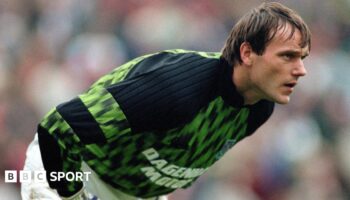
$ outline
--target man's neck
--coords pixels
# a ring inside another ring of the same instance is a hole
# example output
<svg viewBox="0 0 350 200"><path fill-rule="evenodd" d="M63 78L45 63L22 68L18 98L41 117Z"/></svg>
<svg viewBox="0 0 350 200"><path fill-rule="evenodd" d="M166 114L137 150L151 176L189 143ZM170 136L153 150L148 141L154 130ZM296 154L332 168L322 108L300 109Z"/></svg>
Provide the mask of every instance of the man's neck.
<svg viewBox="0 0 350 200"><path fill-rule="evenodd" d="M251 105L256 103L261 100L261 99L258 94L254 89L254 88L251 83L250 77L248 71L244 66L238 65L236 66L235 66L233 75L232 76L232 80L237 89L238 92L243 96L244 100L244 105Z"/></svg>

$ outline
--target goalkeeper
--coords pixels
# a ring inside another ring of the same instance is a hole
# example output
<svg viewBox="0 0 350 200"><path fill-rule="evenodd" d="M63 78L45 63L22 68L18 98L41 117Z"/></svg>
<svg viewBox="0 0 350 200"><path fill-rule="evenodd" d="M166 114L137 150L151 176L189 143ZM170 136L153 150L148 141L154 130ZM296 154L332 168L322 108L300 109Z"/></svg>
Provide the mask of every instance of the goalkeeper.
<svg viewBox="0 0 350 200"><path fill-rule="evenodd" d="M88 181L71 181L65 180L55 181L22 183L22 199L100 199L107 200L166 199L166 195L179 188L188 187L222 157L225 152L242 139L250 135L268 119L273 111L274 103L287 104L299 78L307 74L302 60L309 54L311 37L309 29L300 16L290 9L278 3L264 3L245 14L233 28L221 52L214 53L180 50L168 50L136 58L97 80L86 92L68 102L62 103L50 111L39 124L36 137L27 150L27 157L24 169L32 171L43 170L47 172L75 172L88 171L92 173Z"/></svg>

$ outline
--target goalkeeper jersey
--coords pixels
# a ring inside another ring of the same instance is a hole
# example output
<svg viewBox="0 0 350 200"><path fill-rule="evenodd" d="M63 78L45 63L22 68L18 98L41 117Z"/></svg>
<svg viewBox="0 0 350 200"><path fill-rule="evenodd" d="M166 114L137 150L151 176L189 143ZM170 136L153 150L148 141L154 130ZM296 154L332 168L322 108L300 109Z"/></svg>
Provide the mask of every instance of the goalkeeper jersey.
<svg viewBox="0 0 350 200"><path fill-rule="evenodd" d="M103 180L115 188L133 196L145 198L167 194L178 188L188 187L193 182L218 160L222 157L225 152L245 137L250 135L269 118L273 111L274 103L264 100L252 105L244 105L243 97L237 92L232 80L233 67L228 65L219 53L212 53L182 50L178 49L164 51L139 57L115 69L95 82L87 91L70 101L59 105L50 111L43 119L38 127L39 142L44 166L48 174L54 171L73 172L80 171L82 161L86 162L99 176ZM55 182L48 180L51 187L56 189L63 196L68 196L76 192L82 187L82 183L78 181L61 181Z"/></svg>

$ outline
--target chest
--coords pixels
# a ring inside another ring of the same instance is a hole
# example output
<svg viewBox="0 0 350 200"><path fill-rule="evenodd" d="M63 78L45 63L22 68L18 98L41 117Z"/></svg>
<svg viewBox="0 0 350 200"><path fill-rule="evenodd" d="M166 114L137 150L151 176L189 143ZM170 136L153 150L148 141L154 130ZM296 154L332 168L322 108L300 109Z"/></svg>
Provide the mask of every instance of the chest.
<svg viewBox="0 0 350 200"><path fill-rule="evenodd" d="M218 98L204 108L195 116L191 122L180 128L171 130L167 132L165 137L157 141L159 154L169 158L173 155L171 160L179 165L195 167L208 167L223 156L226 151L227 151L239 141L245 137L248 124L247 120L249 113L249 109L245 108L235 109L225 104L221 98Z"/></svg>

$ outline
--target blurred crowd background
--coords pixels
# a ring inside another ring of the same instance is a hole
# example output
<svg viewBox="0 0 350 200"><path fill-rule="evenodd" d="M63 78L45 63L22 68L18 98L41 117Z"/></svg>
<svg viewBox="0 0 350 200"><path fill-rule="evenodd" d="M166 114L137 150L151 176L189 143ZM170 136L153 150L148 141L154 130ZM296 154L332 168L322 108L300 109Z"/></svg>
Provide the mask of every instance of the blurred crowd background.
<svg viewBox="0 0 350 200"><path fill-rule="evenodd" d="M132 58L159 50L177 48L207 51L220 51L231 28L244 13L263 2L254 0L102 0L0 0L0 189L1 199L14 200L19 199L19 184L4 183L4 170L22 170L25 158L25 151L35 132L37 123L50 108L73 97L86 89L100 76ZM298 0L288 1L280 1L298 12L310 26L313 36L311 55L304 61L309 74L300 82L290 104L276 107L273 117L252 136L239 143L230 151L191 187L185 190L181 189L170 195L170 200L335 200L350 199L350 107L350 0Z"/></svg>

